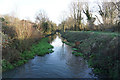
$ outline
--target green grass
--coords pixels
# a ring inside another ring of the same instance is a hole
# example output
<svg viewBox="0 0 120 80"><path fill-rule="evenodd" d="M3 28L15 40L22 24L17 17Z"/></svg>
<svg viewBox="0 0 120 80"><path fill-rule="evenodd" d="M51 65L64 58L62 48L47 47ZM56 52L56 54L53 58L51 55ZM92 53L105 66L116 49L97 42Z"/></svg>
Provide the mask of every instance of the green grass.
<svg viewBox="0 0 120 80"><path fill-rule="evenodd" d="M6 60L2 60L2 70L5 71L11 69L15 68L14 67L14 65L13 65L7 61Z"/></svg>
<svg viewBox="0 0 120 80"><path fill-rule="evenodd" d="M116 32L109 32L97 31L70 31L68 32L77 33L87 33L91 34L89 33L98 34L109 35L116 36L120 35L120 33Z"/></svg>
<svg viewBox="0 0 120 80"><path fill-rule="evenodd" d="M43 40L42 38L38 44L34 44L32 45L30 50L27 50L22 53L21 53L20 57L21 55L21 59L17 61L15 61L12 63L9 62L5 60L2 61L2 67L3 71L10 70L8 69L13 69L18 66L25 64L27 62L29 61L27 60L34 58L35 55L42 56L43 56L48 53L52 53L53 52L52 48L54 47L48 43L48 38L44 38Z"/></svg>
<svg viewBox="0 0 120 80"><path fill-rule="evenodd" d="M107 75L107 77L117 78L119 77L118 74L119 74L118 70L120 70L120 67L116 67L120 64L117 62L120 62L120 57L118 56L119 54L118 50L120 49L120 33L114 32L109 32L93 31L69 31L64 33L61 33L63 38L65 38L71 45L71 43L75 43L75 41L78 41L83 42L78 46L74 46L72 47L77 47L77 49L75 48L71 49L74 50L72 53L73 54L76 56L81 56L86 59L87 59L89 67L93 67L94 68L93 72L96 74L101 75ZM82 53L79 53L80 52Z"/></svg>
<svg viewBox="0 0 120 80"><path fill-rule="evenodd" d="M76 55L74 56L83 56L83 54L79 52L74 54Z"/></svg>
<svg viewBox="0 0 120 80"><path fill-rule="evenodd" d="M72 50L77 51L79 49L75 48L72 48Z"/></svg>
<svg viewBox="0 0 120 80"><path fill-rule="evenodd" d="M83 57L83 54L79 52L73 51L72 54L76 55L74 56L79 56Z"/></svg>
<svg viewBox="0 0 120 80"><path fill-rule="evenodd" d="M64 43L70 46L72 45L68 42L64 41L61 41Z"/></svg>
<svg viewBox="0 0 120 80"><path fill-rule="evenodd" d="M74 51L71 53L74 54L78 52Z"/></svg>

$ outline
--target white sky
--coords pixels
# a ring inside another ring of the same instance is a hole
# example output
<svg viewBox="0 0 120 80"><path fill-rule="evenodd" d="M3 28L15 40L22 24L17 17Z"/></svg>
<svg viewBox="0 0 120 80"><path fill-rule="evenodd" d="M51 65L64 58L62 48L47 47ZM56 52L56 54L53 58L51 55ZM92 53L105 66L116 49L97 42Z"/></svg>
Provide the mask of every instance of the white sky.
<svg viewBox="0 0 120 80"><path fill-rule="evenodd" d="M26 19L27 18L33 21L34 21L35 16L36 12L37 12L41 9L46 11L47 14L50 19L51 20L56 23L60 23L59 21L59 17L62 12L63 11L67 9L69 4L70 4L71 0L0 0L0 14L10 14L14 13L18 15L16 16L20 18L20 19L24 19L22 18Z"/></svg>
<svg viewBox="0 0 120 80"><path fill-rule="evenodd" d="M60 16L63 12L68 10L70 8L68 8L72 0L0 0L0 14L4 15L5 14L10 14L15 15L21 19L29 19L33 21L35 20L35 16L36 12L40 11L38 10L42 10L46 11L47 14L50 19L51 20L56 23L59 24L60 22ZM90 2L101 1L99 0L90 0ZM84 0L80 0L82 1Z"/></svg>

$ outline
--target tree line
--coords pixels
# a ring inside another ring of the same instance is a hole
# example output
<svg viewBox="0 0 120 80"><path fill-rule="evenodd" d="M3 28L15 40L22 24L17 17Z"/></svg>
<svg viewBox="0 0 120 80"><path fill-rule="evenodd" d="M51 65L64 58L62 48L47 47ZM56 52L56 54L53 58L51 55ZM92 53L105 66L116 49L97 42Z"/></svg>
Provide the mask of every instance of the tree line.
<svg viewBox="0 0 120 80"><path fill-rule="evenodd" d="M120 22L120 8L119 10L120 5L120 1L118 2L105 2L97 3L97 7L96 5L94 6L97 10L98 11L94 11L99 15L94 14L95 13L91 10L94 10L94 8L90 8L89 2L85 2L73 1L70 6L69 8L69 12L68 16L65 15L63 16L67 18L62 19L61 25L60 23L59 25L59 29L64 30L64 31L67 30L81 31L82 30L97 30L106 31L104 30L120 31L120 26L119 28ZM97 25L93 24L95 23L96 20L99 24ZM87 23L85 25L85 15L87 19L86 18ZM102 21L101 22L100 18L101 17ZM98 16L99 16L100 16L99 18Z"/></svg>

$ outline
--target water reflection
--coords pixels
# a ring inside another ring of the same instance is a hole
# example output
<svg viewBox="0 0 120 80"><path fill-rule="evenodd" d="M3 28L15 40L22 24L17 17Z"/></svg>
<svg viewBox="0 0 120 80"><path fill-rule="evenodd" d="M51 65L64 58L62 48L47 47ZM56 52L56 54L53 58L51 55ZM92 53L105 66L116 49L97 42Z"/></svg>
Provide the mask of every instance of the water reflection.
<svg viewBox="0 0 120 80"><path fill-rule="evenodd" d="M55 35L50 36L48 37L49 41L49 43L53 43L51 42L58 36Z"/></svg>
<svg viewBox="0 0 120 80"><path fill-rule="evenodd" d="M22 66L16 68L16 69L8 71L8 72L3 73L3 77L10 78L94 78L94 74L90 75L91 72L92 74L92 72L91 68L88 68L88 66L86 62L83 58L74 56L72 53L72 51L71 47L63 43L62 42L60 37L55 35L54 36L50 36L49 39L51 43L54 47L53 49L54 51L53 53L45 55L44 57L35 56L35 58L31 60L26 64Z"/></svg>

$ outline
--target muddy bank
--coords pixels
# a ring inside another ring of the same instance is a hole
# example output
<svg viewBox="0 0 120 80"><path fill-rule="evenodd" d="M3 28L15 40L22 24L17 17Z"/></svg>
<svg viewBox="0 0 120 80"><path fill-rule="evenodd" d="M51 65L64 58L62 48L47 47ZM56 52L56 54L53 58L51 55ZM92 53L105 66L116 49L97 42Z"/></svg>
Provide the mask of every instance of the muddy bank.
<svg viewBox="0 0 120 80"><path fill-rule="evenodd" d="M120 47L120 34L116 33L101 32L97 32L87 31L88 32L81 31L83 32L75 31L70 31L72 32L67 32L61 33L63 38L65 38L68 45L69 44L73 46L73 47L77 48L77 52L83 53L84 57L88 60L89 66L94 68L94 72L98 75L101 75L102 77L111 78L118 78L120 73L120 66L119 68L120 64L119 65L120 61L120 51L119 53ZM75 42L79 42L79 46L78 44L76 47Z"/></svg>

